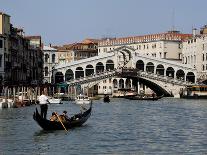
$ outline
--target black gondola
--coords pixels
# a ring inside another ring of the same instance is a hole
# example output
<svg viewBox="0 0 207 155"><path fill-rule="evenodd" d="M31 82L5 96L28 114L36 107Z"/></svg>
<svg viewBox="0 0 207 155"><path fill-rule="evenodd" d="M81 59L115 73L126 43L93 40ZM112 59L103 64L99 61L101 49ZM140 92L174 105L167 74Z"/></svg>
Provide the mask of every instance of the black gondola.
<svg viewBox="0 0 207 155"><path fill-rule="evenodd" d="M73 127L78 127L85 123L90 116L91 114L92 108L92 104L91 102L90 108L84 112L82 113L77 114L71 117L70 120L71 121L63 122L63 123L66 129L75 128ZM45 119L42 118L37 109L36 107L36 110L33 115L33 119L37 122L39 126L43 128L43 130L64 130L64 129L61 123L56 121L52 121Z"/></svg>
<svg viewBox="0 0 207 155"><path fill-rule="evenodd" d="M110 99L108 95L105 95L103 101L106 102L110 102Z"/></svg>

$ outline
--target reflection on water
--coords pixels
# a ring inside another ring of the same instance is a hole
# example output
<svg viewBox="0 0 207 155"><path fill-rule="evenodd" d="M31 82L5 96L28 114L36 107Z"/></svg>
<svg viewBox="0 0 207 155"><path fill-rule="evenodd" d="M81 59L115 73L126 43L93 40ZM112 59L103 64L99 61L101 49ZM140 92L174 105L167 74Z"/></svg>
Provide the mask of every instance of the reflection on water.
<svg viewBox="0 0 207 155"><path fill-rule="evenodd" d="M206 100L197 100L167 99L167 98L156 101L131 101L123 99L111 99L111 103L102 103L102 100L96 101L93 106L93 112L91 117L84 126L75 129L71 129L67 132L63 130L57 131L43 131L32 118L33 113L35 106L16 109L4 109L0 110L0 150L2 155L13 154L18 154L22 155L33 154L102 154L205 154L207 151L207 104ZM54 110L61 114L63 110L67 110L70 116L81 111L77 104L69 103L68 104L56 105L50 105L49 108L48 114L49 116Z"/></svg>

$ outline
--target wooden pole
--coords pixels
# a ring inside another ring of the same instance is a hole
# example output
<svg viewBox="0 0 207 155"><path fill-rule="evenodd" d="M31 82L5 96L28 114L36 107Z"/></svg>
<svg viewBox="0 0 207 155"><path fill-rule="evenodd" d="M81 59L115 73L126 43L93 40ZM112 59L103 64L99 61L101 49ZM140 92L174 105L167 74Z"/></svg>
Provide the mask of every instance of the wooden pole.
<svg viewBox="0 0 207 155"><path fill-rule="evenodd" d="M65 130L66 131L68 131L64 125L59 117L59 115L55 112L56 115L61 124Z"/></svg>

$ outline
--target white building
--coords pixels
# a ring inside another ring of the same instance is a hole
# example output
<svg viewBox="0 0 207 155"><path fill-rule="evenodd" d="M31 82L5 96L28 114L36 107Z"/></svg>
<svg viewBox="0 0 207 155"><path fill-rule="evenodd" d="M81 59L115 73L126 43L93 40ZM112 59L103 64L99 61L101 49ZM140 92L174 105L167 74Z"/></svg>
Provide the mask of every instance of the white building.
<svg viewBox="0 0 207 155"><path fill-rule="evenodd" d="M182 34L177 31L170 31L166 33L155 34L140 36L121 38L116 38L103 40L99 42L98 47L98 54L100 54L104 52L107 52L122 46L124 45L133 48L139 52L141 54L159 58L169 59L173 60L177 60L181 61L182 59L182 49L181 45L183 40L192 36L191 34Z"/></svg>
<svg viewBox="0 0 207 155"><path fill-rule="evenodd" d="M52 71L54 68L54 66L58 64L58 60L57 51L56 49L49 46L43 46L44 60L44 82L46 82L51 83L52 81L51 82L52 77L51 79L52 75Z"/></svg>
<svg viewBox="0 0 207 155"><path fill-rule="evenodd" d="M198 34L196 31L197 30L194 30L194 34L192 38L188 39L183 42L183 50L182 52L183 56L182 60L183 64L188 64L197 69L198 73L198 80L203 81L207 79L207 33L206 35L205 31L200 31L202 32ZM204 29L207 29L207 27L204 27ZM205 33L202 33L203 32Z"/></svg>

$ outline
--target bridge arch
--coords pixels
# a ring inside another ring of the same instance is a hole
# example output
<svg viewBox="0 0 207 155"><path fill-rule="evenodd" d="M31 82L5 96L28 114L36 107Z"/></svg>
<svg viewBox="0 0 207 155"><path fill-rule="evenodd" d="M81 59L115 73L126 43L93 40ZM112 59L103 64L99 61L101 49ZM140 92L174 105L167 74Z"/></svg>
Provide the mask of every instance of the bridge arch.
<svg viewBox="0 0 207 155"><path fill-rule="evenodd" d="M74 79L74 74L72 70L70 69L68 69L65 74L65 81L69 81L73 79Z"/></svg>
<svg viewBox="0 0 207 155"><path fill-rule="evenodd" d="M168 67L166 70L166 76L174 78L174 75L175 71L173 67Z"/></svg>
<svg viewBox="0 0 207 155"><path fill-rule="evenodd" d="M185 72L181 69L179 69L176 73L176 78L178 79L185 80Z"/></svg>
<svg viewBox="0 0 207 155"><path fill-rule="evenodd" d="M186 75L186 81L188 81L194 83L195 81L195 74L192 72L188 72Z"/></svg>
<svg viewBox="0 0 207 155"><path fill-rule="evenodd" d="M154 64L152 62L148 62L146 65L146 72L154 73Z"/></svg>
<svg viewBox="0 0 207 155"><path fill-rule="evenodd" d="M113 60L107 60L106 63L106 69L107 71L112 70L114 70L114 64Z"/></svg>
<svg viewBox="0 0 207 155"><path fill-rule="evenodd" d="M104 66L102 62L98 62L96 65L96 73L104 72Z"/></svg>
<svg viewBox="0 0 207 155"><path fill-rule="evenodd" d="M162 64L158 64L160 65L157 65L156 72L156 74L160 75L164 75L165 69L163 65Z"/></svg>
<svg viewBox="0 0 207 155"><path fill-rule="evenodd" d="M64 76L62 72L56 72L55 77L55 83L59 83L64 82Z"/></svg>
<svg viewBox="0 0 207 155"><path fill-rule="evenodd" d="M136 63L136 68L139 70L144 71L144 62L142 60L138 60Z"/></svg>
<svg viewBox="0 0 207 155"><path fill-rule="evenodd" d="M75 76L76 80L78 78L84 77L84 71L82 67L77 67L75 72Z"/></svg>
<svg viewBox="0 0 207 155"><path fill-rule="evenodd" d="M86 76L89 76L94 74L94 67L90 64L86 66L85 73Z"/></svg>

